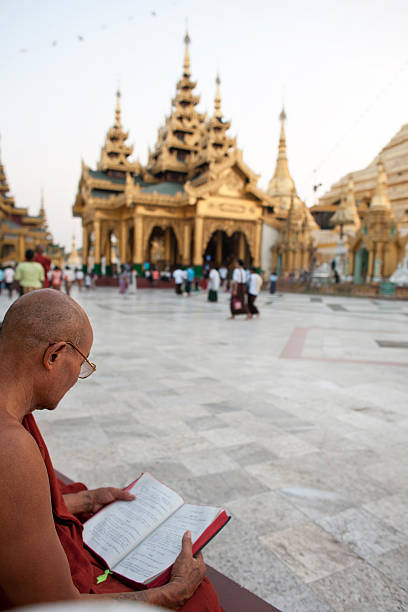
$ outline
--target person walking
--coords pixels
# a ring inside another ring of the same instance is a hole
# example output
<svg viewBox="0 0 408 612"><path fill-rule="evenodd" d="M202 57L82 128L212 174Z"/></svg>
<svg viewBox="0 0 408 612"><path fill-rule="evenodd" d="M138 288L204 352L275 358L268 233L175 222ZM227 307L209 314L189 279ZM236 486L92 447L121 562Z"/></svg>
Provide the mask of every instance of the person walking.
<svg viewBox="0 0 408 612"><path fill-rule="evenodd" d="M51 287L56 290L61 290L61 288L63 277L62 271L60 267L59 266L55 266L51 273Z"/></svg>
<svg viewBox="0 0 408 612"><path fill-rule="evenodd" d="M75 279L78 287L81 292L82 289L83 282L84 280L84 274L82 270L77 268L76 270L75 268Z"/></svg>
<svg viewBox="0 0 408 612"><path fill-rule="evenodd" d="M25 253L25 261L18 264L16 269L15 278L19 283L20 287L20 296L34 290L42 288L45 277L43 266L39 263L34 261L35 254L33 249L27 249Z"/></svg>
<svg viewBox="0 0 408 612"><path fill-rule="evenodd" d="M124 294L126 293L127 285L127 273L125 269L123 269L119 277L119 293L123 295Z"/></svg>
<svg viewBox="0 0 408 612"><path fill-rule="evenodd" d="M184 271L179 267L181 266L177 266L173 273L173 277L175 282L175 291L177 295L182 295L182 286L184 279Z"/></svg>
<svg viewBox="0 0 408 612"><path fill-rule="evenodd" d="M278 277L276 273L276 271L275 271L271 273L270 278L270 294L273 295L275 294L276 289L276 285Z"/></svg>
<svg viewBox="0 0 408 612"><path fill-rule="evenodd" d="M246 302L247 286L247 279L243 260L238 259L232 275L232 288L230 305L231 315L230 319L234 319L236 315L243 314L248 315L248 307Z"/></svg>
<svg viewBox="0 0 408 612"><path fill-rule="evenodd" d="M220 287L224 288L224 284L226 289L226 286L227 278L228 274L228 270L224 263L222 264L218 271L220 279Z"/></svg>
<svg viewBox="0 0 408 612"><path fill-rule="evenodd" d="M247 316L248 319L252 318L252 316L260 314L258 309L255 305L256 299L261 289L263 282L261 275L257 273L256 268L252 266L250 272L248 292L248 306L249 312Z"/></svg>
<svg viewBox="0 0 408 612"><path fill-rule="evenodd" d="M215 265L211 265L211 268L209 273L208 294L208 301L213 302L218 302L218 292L220 285L220 276L218 271L215 267Z"/></svg>
<svg viewBox="0 0 408 612"><path fill-rule="evenodd" d="M185 292L187 293L188 297L191 297L191 289L193 285L195 276L194 268L193 268L191 264L185 271Z"/></svg>
<svg viewBox="0 0 408 612"><path fill-rule="evenodd" d="M37 244L35 248L35 252L34 261L41 264L43 266L45 275L44 282L44 288L49 288L48 274L50 270L51 266L51 259L45 256L44 255L44 249L41 244Z"/></svg>
<svg viewBox="0 0 408 612"><path fill-rule="evenodd" d="M70 296L70 293L72 285L75 280L75 274L73 270L68 266L65 266L64 275L64 282L65 290L68 296Z"/></svg>
<svg viewBox="0 0 408 612"><path fill-rule="evenodd" d="M5 267L4 272L4 280L5 286L8 292L9 298L12 299L13 290L14 286L15 271L13 267L9 265Z"/></svg>

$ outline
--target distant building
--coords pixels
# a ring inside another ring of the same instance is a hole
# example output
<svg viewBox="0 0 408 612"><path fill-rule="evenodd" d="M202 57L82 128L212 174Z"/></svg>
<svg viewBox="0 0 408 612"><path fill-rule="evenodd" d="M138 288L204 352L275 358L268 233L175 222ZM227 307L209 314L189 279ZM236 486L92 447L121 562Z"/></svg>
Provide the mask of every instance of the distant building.
<svg viewBox="0 0 408 612"><path fill-rule="evenodd" d="M186 34L183 72L177 86L170 113L159 130L155 147L149 154L146 166L128 159L134 149L126 144L128 134L122 129L119 91L117 97L115 123L108 131L97 169L93 170L83 163L73 214L82 219L83 235L83 266L89 267L92 261L96 273L112 274L112 259L117 247L120 265L128 263L140 272L145 261L158 267L194 264L198 276L207 262L231 264L235 257L241 257L247 265L261 266L261 245L264 210L273 206L271 198L257 187L258 177L244 162L242 152L237 148L236 141L227 134L231 124L224 119L221 109L220 81L217 76L214 110L208 118L196 109L200 98L194 92L196 84L191 79L189 49L190 39Z"/></svg>
<svg viewBox="0 0 408 612"><path fill-rule="evenodd" d="M13 198L10 194L3 163L0 158L0 265L3 266L8 263L14 264L25 259L25 251L29 248L34 249L37 244L41 244L49 257L57 264L63 263L64 249L53 243L53 239L48 229L43 198L42 196L38 216L29 215L27 208L17 207Z"/></svg>

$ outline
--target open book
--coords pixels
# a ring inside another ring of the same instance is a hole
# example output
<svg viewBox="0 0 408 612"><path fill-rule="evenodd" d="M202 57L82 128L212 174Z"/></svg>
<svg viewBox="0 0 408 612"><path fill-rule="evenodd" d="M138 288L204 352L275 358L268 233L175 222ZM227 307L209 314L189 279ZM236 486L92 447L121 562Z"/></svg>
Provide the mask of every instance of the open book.
<svg viewBox="0 0 408 612"><path fill-rule="evenodd" d="M182 536L187 530L191 531L193 546L193 554L197 554L218 531L227 523L230 518L223 508L186 504L178 494L148 473L144 473L126 489L137 497L132 501L116 501L100 510L84 524L83 539L86 545L100 557L112 572L141 587L154 587L163 585L169 580L172 566L181 549Z"/></svg>

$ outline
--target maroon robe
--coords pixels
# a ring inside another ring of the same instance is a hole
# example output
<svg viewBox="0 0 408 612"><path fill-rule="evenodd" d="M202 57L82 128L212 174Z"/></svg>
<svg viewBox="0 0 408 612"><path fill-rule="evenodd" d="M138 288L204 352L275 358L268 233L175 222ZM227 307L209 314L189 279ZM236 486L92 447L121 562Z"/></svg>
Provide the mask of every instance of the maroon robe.
<svg viewBox="0 0 408 612"><path fill-rule="evenodd" d="M104 573L106 568L98 561L84 545L82 537L83 526L80 520L68 511L62 495L86 490L86 486L81 483L66 485L57 479L47 448L32 414L23 417L23 425L36 441L45 464L49 478L53 516L56 530L68 560L73 582L80 593L92 593L96 594L126 592L135 590L127 586L110 574L104 583L97 584L97 577ZM191 599L182 608L183 612L221 612L221 608L216 594L209 580L205 577ZM7 605L1 605L4 598L0 594L0 609L7 609Z"/></svg>

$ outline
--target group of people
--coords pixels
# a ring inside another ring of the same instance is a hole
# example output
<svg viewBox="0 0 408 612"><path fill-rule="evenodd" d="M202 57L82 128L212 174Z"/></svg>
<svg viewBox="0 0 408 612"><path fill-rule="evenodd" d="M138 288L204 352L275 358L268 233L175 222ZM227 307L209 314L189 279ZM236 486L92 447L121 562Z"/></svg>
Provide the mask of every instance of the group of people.
<svg viewBox="0 0 408 612"><path fill-rule="evenodd" d="M232 284L230 306L232 320L238 315L243 314L249 319L260 314L255 302L263 285L263 281L262 277L253 265L248 272L244 267L244 262L240 259L238 259L232 275Z"/></svg>
<svg viewBox="0 0 408 612"><path fill-rule="evenodd" d="M11 300L15 288L22 295L35 289L46 288L52 288L60 291L63 287L69 296L74 282L81 290L84 283L88 289L91 285L91 279L89 274L85 275L81 269L74 270L67 265L62 269L58 266L52 266L51 259L45 256L43 247L40 245L36 245L35 250L28 248L25 253L25 261L18 263L15 269L10 263L4 269L0 268L0 294L3 284Z"/></svg>

